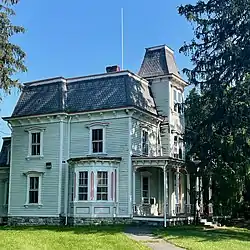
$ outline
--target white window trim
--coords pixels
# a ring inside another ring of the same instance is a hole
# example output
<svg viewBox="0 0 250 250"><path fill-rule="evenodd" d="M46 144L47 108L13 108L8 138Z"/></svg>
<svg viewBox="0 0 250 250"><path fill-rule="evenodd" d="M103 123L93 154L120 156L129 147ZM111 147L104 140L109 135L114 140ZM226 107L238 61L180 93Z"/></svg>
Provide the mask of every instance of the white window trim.
<svg viewBox="0 0 250 250"><path fill-rule="evenodd" d="M43 128L31 128L27 130L28 134L28 154L26 158L27 159L40 159L44 158L43 150L44 146L44 133L45 129ZM40 155L32 155L32 133L40 133Z"/></svg>
<svg viewBox="0 0 250 250"><path fill-rule="evenodd" d="M26 189L26 201L24 205L26 207L32 206L36 206L40 207L44 204L41 203L41 199L42 183L42 178L43 172L40 172L33 171L25 173L26 177L27 175L27 179L26 184L27 182ZM29 203L29 195L30 181L30 177L37 177L39 178L38 195L38 203Z"/></svg>
<svg viewBox="0 0 250 250"><path fill-rule="evenodd" d="M149 133L148 129L144 128L141 128L141 155L148 156L149 156L150 152L150 148L149 137ZM148 143L147 141L148 147L148 154L144 154L143 149L143 132L147 132L148 134Z"/></svg>
<svg viewBox="0 0 250 250"><path fill-rule="evenodd" d="M92 126L90 127L89 140L89 155L95 155L106 154L106 126L104 125L94 125L96 126ZM92 131L96 129L102 129L103 131L103 152L98 152L94 153L93 151L92 136Z"/></svg>
<svg viewBox="0 0 250 250"><path fill-rule="evenodd" d="M143 179L144 177L148 178L148 202L149 200L148 204L150 204L151 192L151 185L150 187L151 183L151 174L147 173L143 173L142 171L141 176L141 203L143 199Z"/></svg>
<svg viewBox="0 0 250 250"><path fill-rule="evenodd" d="M94 169L92 168L87 169L85 168L78 168L75 170L76 178L75 196L73 202L80 203L92 202L101 203L106 203L115 202L114 198L115 192L115 188L117 193L118 188L114 186L113 185L113 193L111 196L112 186L111 173L114 172L115 174L115 169L118 169L114 167L99 167ZM103 171L108 173L108 200L97 200L97 172L100 172L98 171ZM79 172L84 172L82 171L87 171L88 173L88 200L79 200ZM91 201L91 172L95 173L94 174L94 180L93 185L94 185L93 189L94 189L93 199ZM114 185L114 181L113 184ZM112 198L113 196L113 200Z"/></svg>
<svg viewBox="0 0 250 250"><path fill-rule="evenodd" d="M180 112L178 112L178 108L177 106L177 111L175 111L175 106L178 102L179 104L179 100L178 96L179 98L179 93L181 93L182 102L184 99L184 92L183 92L180 90L174 87L173 88L173 109L174 113L179 114L183 114L183 112L178 113ZM176 90L176 94L177 102L174 98L174 93Z"/></svg>

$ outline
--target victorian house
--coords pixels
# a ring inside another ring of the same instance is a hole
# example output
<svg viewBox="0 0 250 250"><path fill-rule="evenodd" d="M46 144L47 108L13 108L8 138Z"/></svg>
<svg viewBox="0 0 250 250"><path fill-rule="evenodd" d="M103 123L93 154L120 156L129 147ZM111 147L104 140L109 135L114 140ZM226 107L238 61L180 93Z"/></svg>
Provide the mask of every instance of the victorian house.
<svg viewBox="0 0 250 250"><path fill-rule="evenodd" d="M94 222L135 221L160 221L166 225L169 221L190 219L190 177L185 168L184 159L185 152L183 143L184 117L182 108L184 88L188 85L180 76L174 57L173 51L165 45L147 48L138 74L125 70L120 70L118 66L107 67L105 73L80 77L68 78L59 77L25 83L20 97L11 116L3 118L11 127L11 138L4 138L0 159L0 217L7 220L10 225L23 224L88 224Z"/></svg>

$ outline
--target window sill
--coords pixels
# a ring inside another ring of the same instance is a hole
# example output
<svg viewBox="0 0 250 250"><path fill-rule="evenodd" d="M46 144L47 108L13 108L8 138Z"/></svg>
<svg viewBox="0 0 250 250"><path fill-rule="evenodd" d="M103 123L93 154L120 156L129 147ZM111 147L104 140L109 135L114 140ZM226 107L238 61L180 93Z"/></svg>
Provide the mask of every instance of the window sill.
<svg viewBox="0 0 250 250"><path fill-rule="evenodd" d="M24 204L24 207L27 208L31 207L36 208L40 208L44 205L40 204Z"/></svg>
<svg viewBox="0 0 250 250"><path fill-rule="evenodd" d="M105 156L108 154L104 152L102 153L90 153L86 156Z"/></svg>
<svg viewBox="0 0 250 250"><path fill-rule="evenodd" d="M44 156L43 155L39 155L35 156L36 155L32 156L34 155L29 155L31 156L27 156L26 159L27 160L39 159L40 160L44 158Z"/></svg>
<svg viewBox="0 0 250 250"><path fill-rule="evenodd" d="M74 204L75 203L115 203L115 201L109 200L102 200L104 201L98 200L88 200L84 201L72 201L70 202Z"/></svg>

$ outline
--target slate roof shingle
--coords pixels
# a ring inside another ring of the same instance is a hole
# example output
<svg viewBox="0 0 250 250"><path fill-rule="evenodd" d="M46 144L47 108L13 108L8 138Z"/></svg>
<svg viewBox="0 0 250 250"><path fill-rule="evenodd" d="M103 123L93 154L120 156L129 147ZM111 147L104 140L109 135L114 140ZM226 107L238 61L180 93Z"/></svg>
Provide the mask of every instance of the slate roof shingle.
<svg viewBox="0 0 250 250"><path fill-rule="evenodd" d="M180 76L179 73L174 56L174 54L166 45L162 45L162 46L147 48L146 51L141 67L138 74L142 77L147 78L166 75L175 74L176 76Z"/></svg>
<svg viewBox="0 0 250 250"><path fill-rule="evenodd" d="M142 83L139 79L132 77L130 71L122 71L115 73L107 74L97 77L85 77L77 79L59 79L48 84L36 82L34 85L30 84L26 84L12 115L12 117L16 117L64 112L72 113L127 107L133 106L152 113L157 114L153 98L150 94L149 87L146 83Z"/></svg>

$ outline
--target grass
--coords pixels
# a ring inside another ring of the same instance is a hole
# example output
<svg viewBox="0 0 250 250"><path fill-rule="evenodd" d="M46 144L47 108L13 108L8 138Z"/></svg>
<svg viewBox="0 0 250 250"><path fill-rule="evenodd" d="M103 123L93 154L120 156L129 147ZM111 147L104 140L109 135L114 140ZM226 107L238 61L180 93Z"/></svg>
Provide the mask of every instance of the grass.
<svg viewBox="0 0 250 250"><path fill-rule="evenodd" d="M234 228L207 229L200 227L195 227L189 226L191 227L183 227L169 228L165 230L161 230L157 231L157 235L171 243L183 248L191 250L225 250L229 249L238 250L250 250L250 230L246 229Z"/></svg>
<svg viewBox="0 0 250 250"><path fill-rule="evenodd" d="M81 227L71 228L49 227L21 227L17 228L5 227L0 227L0 249L9 250L38 250L42 249L47 250L64 250L69 249L71 250L75 249L94 250L110 250L114 249L130 250L134 249L143 250L148 249L139 243L127 238L123 233L123 228L116 226L101 226L99 227Z"/></svg>

